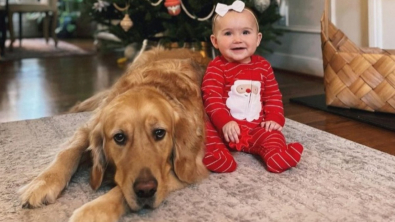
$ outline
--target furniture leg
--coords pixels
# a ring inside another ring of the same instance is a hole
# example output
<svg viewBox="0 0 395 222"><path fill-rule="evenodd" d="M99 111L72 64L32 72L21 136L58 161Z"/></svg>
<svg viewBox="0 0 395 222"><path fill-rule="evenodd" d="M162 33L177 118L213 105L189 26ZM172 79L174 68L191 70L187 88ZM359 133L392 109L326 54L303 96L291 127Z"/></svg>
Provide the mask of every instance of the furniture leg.
<svg viewBox="0 0 395 222"><path fill-rule="evenodd" d="M8 14L8 26L10 38L10 43L9 47L10 51L12 51L14 42L15 42L15 38L13 22L13 14L14 13L10 12Z"/></svg>
<svg viewBox="0 0 395 222"><path fill-rule="evenodd" d="M49 41L49 35L48 31L49 25L49 17L48 12L45 12L45 17L43 23L43 34L45 38L47 45Z"/></svg>
<svg viewBox="0 0 395 222"><path fill-rule="evenodd" d="M0 11L0 23L1 31L0 48L0 56L4 56L5 45L6 35L6 26L5 22L6 18L6 14L5 9L4 11Z"/></svg>
<svg viewBox="0 0 395 222"><path fill-rule="evenodd" d="M22 12L19 12L19 45L21 48L22 44Z"/></svg>
<svg viewBox="0 0 395 222"><path fill-rule="evenodd" d="M55 31L57 24L57 20L58 16L57 15L57 11L53 11L55 12L52 12L52 24L51 31L52 37L55 43L55 47L57 47L58 41Z"/></svg>

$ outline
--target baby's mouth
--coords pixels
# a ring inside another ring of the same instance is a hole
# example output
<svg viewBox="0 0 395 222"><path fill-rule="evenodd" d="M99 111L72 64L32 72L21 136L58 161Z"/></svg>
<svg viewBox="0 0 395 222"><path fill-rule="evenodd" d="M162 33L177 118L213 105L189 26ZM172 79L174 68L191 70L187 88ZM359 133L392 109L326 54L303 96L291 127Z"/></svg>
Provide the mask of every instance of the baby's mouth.
<svg viewBox="0 0 395 222"><path fill-rule="evenodd" d="M244 50L246 48L242 47L235 47L237 48L232 48L233 52L234 51Z"/></svg>

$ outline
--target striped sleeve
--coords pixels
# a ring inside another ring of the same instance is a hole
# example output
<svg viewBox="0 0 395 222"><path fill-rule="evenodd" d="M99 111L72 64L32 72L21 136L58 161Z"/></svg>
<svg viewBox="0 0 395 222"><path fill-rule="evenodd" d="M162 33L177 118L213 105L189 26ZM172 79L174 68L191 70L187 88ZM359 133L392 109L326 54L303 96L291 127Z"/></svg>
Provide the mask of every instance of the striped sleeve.
<svg viewBox="0 0 395 222"><path fill-rule="evenodd" d="M268 62L266 61L264 64L267 71L265 89L263 93L262 99L265 116L265 120L263 121L273 121L281 125L282 126L284 126L285 122L284 112L283 108L282 95L279 89L278 84L275 78L272 68Z"/></svg>
<svg viewBox="0 0 395 222"><path fill-rule="evenodd" d="M206 112L210 118L211 121L218 131L222 133L222 127L227 123L232 120L232 119L224 101L223 97L225 88L225 81L224 77L223 72L218 66L218 60L213 60L207 68L202 84L202 92L204 105Z"/></svg>

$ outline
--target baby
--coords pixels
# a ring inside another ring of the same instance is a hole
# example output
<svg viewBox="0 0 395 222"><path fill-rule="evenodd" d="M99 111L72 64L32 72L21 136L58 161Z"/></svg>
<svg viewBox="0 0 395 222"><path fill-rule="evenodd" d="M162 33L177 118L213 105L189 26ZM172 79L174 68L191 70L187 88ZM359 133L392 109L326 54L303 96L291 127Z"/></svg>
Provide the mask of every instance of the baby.
<svg viewBox="0 0 395 222"><path fill-rule="evenodd" d="M230 6L218 3L216 7L216 14L213 19L211 41L214 47L222 54L210 62L203 80L202 87L204 106L210 120L206 122L207 137L206 142L206 153L203 162L209 170L216 172L231 172L235 170L237 165L229 149L248 153L260 156L266 164L268 172L280 173L297 165L301 158L303 147L300 143L292 143L287 145L284 136L281 131L285 121L281 94L270 64L262 57L254 54L262 39L262 35L259 31L259 25L253 12L245 6L242 1L236 1Z"/></svg>

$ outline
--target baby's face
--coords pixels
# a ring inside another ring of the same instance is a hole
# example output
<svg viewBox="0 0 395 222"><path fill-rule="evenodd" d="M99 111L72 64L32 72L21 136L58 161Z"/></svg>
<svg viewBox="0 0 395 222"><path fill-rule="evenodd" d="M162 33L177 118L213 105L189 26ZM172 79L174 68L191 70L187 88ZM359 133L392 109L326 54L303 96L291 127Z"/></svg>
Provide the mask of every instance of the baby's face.
<svg viewBox="0 0 395 222"><path fill-rule="evenodd" d="M260 43L262 36L258 31L257 23L255 18L251 12L245 9L241 13L233 11L227 12L223 17L219 16L215 19L214 32L211 36L211 40L214 47L218 49L227 61L232 62L247 63L251 61L251 57L255 52Z"/></svg>

